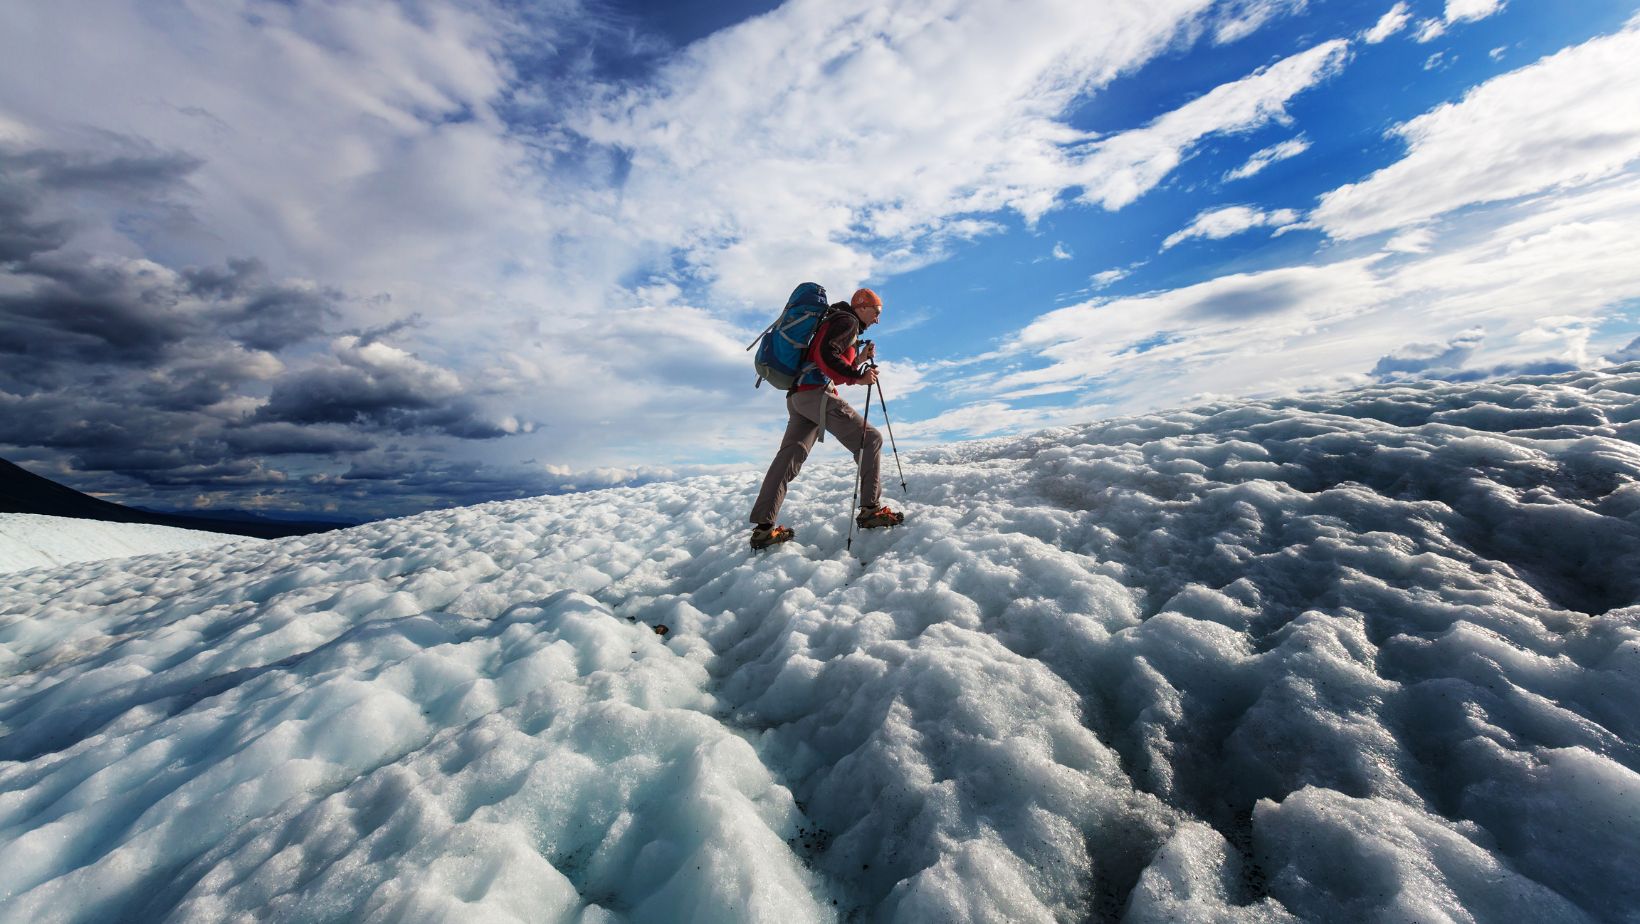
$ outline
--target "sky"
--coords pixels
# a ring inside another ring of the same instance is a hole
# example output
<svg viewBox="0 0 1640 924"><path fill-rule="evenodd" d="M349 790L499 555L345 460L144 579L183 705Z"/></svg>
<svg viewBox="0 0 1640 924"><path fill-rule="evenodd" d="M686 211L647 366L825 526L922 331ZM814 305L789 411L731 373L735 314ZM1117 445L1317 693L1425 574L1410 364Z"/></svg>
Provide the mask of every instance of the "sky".
<svg viewBox="0 0 1640 924"><path fill-rule="evenodd" d="M800 281L819 281L838 299L867 284L886 302L874 339L901 448L1161 410L1224 397L1280 395L1389 381L1456 380L1600 367L1640 356L1640 6L1632 2L1205 0L864 3L313 2L87 0L0 8L0 456L100 497L161 508L225 507L366 517L766 465L785 423L779 394L756 388L746 347Z"/></svg>

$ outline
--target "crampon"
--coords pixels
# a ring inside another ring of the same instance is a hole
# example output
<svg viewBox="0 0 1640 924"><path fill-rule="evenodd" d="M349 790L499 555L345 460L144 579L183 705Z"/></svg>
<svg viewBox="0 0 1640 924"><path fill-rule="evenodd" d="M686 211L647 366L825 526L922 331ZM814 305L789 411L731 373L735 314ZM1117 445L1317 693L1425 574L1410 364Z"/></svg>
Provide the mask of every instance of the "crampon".
<svg viewBox="0 0 1640 924"><path fill-rule="evenodd" d="M886 506L871 508L862 508L856 519L856 525L863 529L895 526L904 522L904 515Z"/></svg>
<svg viewBox="0 0 1640 924"><path fill-rule="evenodd" d="M791 540L795 534L793 530L787 527L778 525L765 529L760 527L753 530L750 541L751 549L758 550Z"/></svg>

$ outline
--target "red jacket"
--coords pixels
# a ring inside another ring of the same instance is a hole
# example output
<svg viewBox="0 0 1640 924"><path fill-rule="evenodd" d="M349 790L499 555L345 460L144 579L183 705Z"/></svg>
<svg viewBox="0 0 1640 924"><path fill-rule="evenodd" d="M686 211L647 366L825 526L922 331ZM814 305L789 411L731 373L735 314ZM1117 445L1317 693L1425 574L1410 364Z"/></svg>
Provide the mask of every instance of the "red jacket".
<svg viewBox="0 0 1640 924"><path fill-rule="evenodd" d="M866 363L858 357L857 342L861 329L859 317L845 307L828 313L805 355L805 359L816 366L824 379L811 370L800 377L792 391L814 390L826 386L828 381L838 384L860 384L867 372Z"/></svg>

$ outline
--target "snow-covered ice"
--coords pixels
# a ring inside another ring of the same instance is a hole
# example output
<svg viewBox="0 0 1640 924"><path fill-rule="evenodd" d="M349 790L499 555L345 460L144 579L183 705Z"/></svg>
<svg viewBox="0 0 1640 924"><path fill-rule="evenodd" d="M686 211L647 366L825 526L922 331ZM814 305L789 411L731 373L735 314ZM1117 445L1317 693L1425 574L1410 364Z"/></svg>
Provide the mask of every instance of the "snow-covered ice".
<svg viewBox="0 0 1640 924"><path fill-rule="evenodd" d="M169 551L210 548L232 542L253 541L241 536L141 523L120 523L33 514L0 512L0 572Z"/></svg>
<svg viewBox="0 0 1640 924"><path fill-rule="evenodd" d="M0 920L13 921L1137 921L1640 921L1640 363L1614 370L1486 384L1403 384L1283 401L1231 403L922 451L907 457L909 522L843 543L852 467L819 457L795 484L785 512L800 541L755 555L745 547L754 473L450 510L309 537L0 575Z"/></svg>

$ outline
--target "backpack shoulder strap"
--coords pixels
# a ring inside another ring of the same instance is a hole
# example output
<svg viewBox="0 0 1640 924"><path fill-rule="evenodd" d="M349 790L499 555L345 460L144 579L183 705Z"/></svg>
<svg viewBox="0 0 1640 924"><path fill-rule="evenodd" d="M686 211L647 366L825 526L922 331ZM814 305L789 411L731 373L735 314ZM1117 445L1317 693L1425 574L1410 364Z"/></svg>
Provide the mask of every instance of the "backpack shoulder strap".
<svg viewBox="0 0 1640 924"><path fill-rule="evenodd" d="M816 346L828 336L831 326L837 319L840 313L837 309L828 307L821 317L815 328L809 345Z"/></svg>

